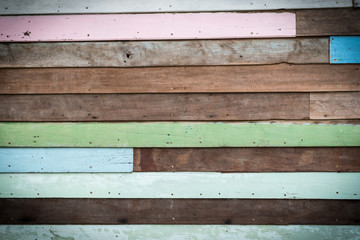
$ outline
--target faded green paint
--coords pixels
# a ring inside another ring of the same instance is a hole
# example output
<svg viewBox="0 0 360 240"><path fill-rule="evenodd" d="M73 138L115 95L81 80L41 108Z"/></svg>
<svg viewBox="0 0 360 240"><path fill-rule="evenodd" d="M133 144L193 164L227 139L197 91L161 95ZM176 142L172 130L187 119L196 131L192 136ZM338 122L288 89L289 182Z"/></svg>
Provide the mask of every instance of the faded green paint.
<svg viewBox="0 0 360 240"><path fill-rule="evenodd" d="M319 124L263 123L225 123L164 122L156 123L0 123L0 146L15 147L246 147L269 146L289 147L314 146L360 146L360 125L342 124Z"/></svg>
<svg viewBox="0 0 360 240"><path fill-rule="evenodd" d="M191 172L143 172L141 173L80 173L39 174L35 173L17 174L0 174L0 198L175 198L195 198L199 199L212 198L222 199L226 198L251 199L360 199L360 173L333 173L321 172L301 173L297 172L293 173L225 173L205 172L201 173Z"/></svg>
<svg viewBox="0 0 360 240"><path fill-rule="evenodd" d="M118 226L110 225L0 225L0 239L8 240L31 239L44 240L53 239L55 233L58 236L72 236L72 238L66 237L57 239L69 239L84 240L107 239L136 240L182 240L186 239L197 240L216 240L220 239L229 240L256 240L260 239L293 240L313 240L326 239L353 240L360 239L360 226L319 225L315 226L303 225L280 226L266 225L241 226L237 225L116 225Z"/></svg>

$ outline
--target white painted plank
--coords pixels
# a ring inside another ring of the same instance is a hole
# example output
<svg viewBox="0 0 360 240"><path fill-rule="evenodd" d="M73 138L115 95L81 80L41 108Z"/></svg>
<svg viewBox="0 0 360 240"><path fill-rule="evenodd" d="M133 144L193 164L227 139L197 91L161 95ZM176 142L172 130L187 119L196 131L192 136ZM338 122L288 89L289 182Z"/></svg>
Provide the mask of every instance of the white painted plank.
<svg viewBox="0 0 360 240"><path fill-rule="evenodd" d="M360 239L360 226L320 225L293 225L285 226L263 225L186 225L0 225L0 239L15 240L26 239L49 240L47 239L80 240L111 239L134 240L182 240L186 239L207 240L215 239L234 240L250 240L259 239L266 240L268 239L285 240L289 239L294 240L311 240L326 239L351 240Z"/></svg>
<svg viewBox="0 0 360 240"><path fill-rule="evenodd" d="M0 3L0 15L7 15L36 14L53 14L86 13L117 13L162 12L187 12L210 11L231 11L254 10L294 9L321 8L335 8L352 7L352 0L263 0L223 0L220 2L217 0L156 0L152 1L144 0L104 0L100 1L96 0L87 0L83 1L77 0L64 0L60 1L56 0L2 0Z"/></svg>
<svg viewBox="0 0 360 240"><path fill-rule="evenodd" d="M133 148L0 148L0 172L10 173L19 172L132 172L133 168Z"/></svg>
<svg viewBox="0 0 360 240"><path fill-rule="evenodd" d="M267 199L360 199L360 173L327 173L323 172L303 173L216 173L212 172L196 173L148 172L150 173L119 173L115 174L109 173L97 174L91 173L75 174L71 173L63 174L0 174L0 198L34 198L242 198Z"/></svg>

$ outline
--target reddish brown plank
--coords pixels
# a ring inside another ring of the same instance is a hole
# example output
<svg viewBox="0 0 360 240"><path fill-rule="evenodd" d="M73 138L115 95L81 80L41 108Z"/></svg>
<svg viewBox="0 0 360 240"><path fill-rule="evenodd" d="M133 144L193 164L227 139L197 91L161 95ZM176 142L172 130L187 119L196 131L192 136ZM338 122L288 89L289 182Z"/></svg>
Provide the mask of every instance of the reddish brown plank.
<svg viewBox="0 0 360 240"><path fill-rule="evenodd" d="M139 172L170 171L223 172L337 172L360 172L360 148L309 148L180 148L140 148L134 149L134 171Z"/></svg>
<svg viewBox="0 0 360 240"><path fill-rule="evenodd" d="M347 9L328 9L306 10L300 10L296 11L296 36L323 36L346 35L360 35L360 9L345 8Z"/></svg>
<svg viewBox="0 0 360 240"><path fill-rule="evenodd" d="M92 94L84 95L0 95L0 121L125 121L164 120L258 120L281 119L309 119L309 93L252 93L248 94L244 93L227 94L116 94L96 95Z"/></svg>
<svg viewBox="0 0 360 240"><path fill-rule="evenodd" d="M278 64L276 65L241 66L186 67L165 67L143 68L46 68L24 69L0 69L0 94L50 94L73 93L158 93L207 92L311 92L334 91L360 91L360 81L358 77L360 65L332 65L328 64L310 65L300 65Z"/></svg>
<svg viewBox="0 0 360 240"><path fill-rule="evenodd" d="M0 224L256 224L273 224L277 225L284 224L350 224L355 225L360 223L360 201L342 200L257 200L211 199L207 200L201 199L179 199L175 200L167 199L0 199L0 208L1 212L0 219Z"/></svg>
<svg viewBox="0 0 360 240"><path fill-rule="evenodd" d="M340 92L336 93L310 93L310 118L313 119L360 119L360 92Z"/></svg>

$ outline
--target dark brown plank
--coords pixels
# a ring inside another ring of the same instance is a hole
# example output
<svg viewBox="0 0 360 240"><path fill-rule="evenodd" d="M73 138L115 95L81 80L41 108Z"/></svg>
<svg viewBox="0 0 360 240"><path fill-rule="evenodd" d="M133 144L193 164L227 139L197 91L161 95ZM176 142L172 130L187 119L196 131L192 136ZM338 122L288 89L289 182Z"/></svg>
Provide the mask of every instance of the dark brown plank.
<svg viewBox="0 0 360 240"><path fill-rule="evenodd" d="M180 148L138 148L134 149L134 171L139 172L170 171L222 172L360 172L360 148L313 148L308 148Z"/></svg>
<svg viewBox="0 0 360 240"><path fill-rule="evenodd" d="M340 92L336 93L310 93L310 118L313 119L360 119L360 92Z"/></svg>
<svg viewBox="0 0 360 240"><path fill-rule="evenodd" d="M296 11L296 36L323 36L346 35L360 35L360 9L345 8L347 9L328 9L306 10L300 10Z"/></svg>
<svg viewBox="0 0 360 240"><path fill-rule="evenodd" d="M348 224L355 225L360 223L360 201L342 200L272 200L266 199L260 200L208 199L179 199L175 200L167 199L0 199L0 224L7 224L256 224L273 224L277 225L286 224Z"/></svg>
<svg viewBox="0 0 360 240"><path fill-rule="evenodd" d="M0 95L0 121L131 121L154 120L257 120L280 119L309 119L309 93L239 93L237 94L116 94L96 95L92 94L86 95Z"/></svg>
<svg viewBox="0 0 360 240"><path fill-rule="evenodd" d="M202 92L311 92L334 91L360 91L360 81L358 76L360 65L332 65L328 64L310 65L300 65L278 64L276 65L239 66L191 67L165 67L143 68L48 68L22 69L0 69L0 94L50 94L73 93L163 93Z"/></svg>

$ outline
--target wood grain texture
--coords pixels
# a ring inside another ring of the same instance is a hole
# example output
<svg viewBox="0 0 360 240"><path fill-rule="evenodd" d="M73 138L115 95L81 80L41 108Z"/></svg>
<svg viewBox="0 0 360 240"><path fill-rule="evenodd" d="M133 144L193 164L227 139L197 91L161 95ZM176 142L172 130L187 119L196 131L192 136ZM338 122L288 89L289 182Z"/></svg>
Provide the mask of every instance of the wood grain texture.
<svg viewBox="0 0 360 240"><path fill-rule="evenodd" d="M183 173L179 172L142 172L140 173L62 173L55 174L33 173L0 174L0 198L139 198L143 199L150 198L171 198L178 199L197 198L222 199L226 198L243 199L346 199L360 200L360 173L328 173L324 172L306 173L297 172L293 173L220 173L208 172L204 173L194 172Z"/></svg>
<svg viewBox="0 0 360 240"><path fill-rule="evenodd" d="M279 147L344 146L360 146L360 125L358 121L309 122L277 122L258 122L248 123L244 122L222 123L209 122L205 123L197 122L183 122L131 123L16 123L4 122L0 123L0 146L5 147L250 147L267 146Z"/></svg>
<svg viewBox="0 0 360 240"><path fill-rule="evenodd" d="M360 9L354 9L350 8L348 9L332 9L310 10L302 10L296 11L296 36L323 36L346 35L360 35Z"/></svg>
<svg viewBox="0 0 360 240"><path fill-rule="evenodd" d="M144 148L142 149L134 149L134 172L141 172L172 171L178 172L180 171L191 172L270 172L360 172L360 148L189 148Z"/></svg>
<svg viewBox="0 0 360 240"><path fill-rule="evenodd" d="M311 92L344 91L360 91L360 81L358 77L360 65L333 65L327 64L305 65L278 64L276 65L233 66L191 67L163 67L141 68L64 68L0 69L0 94L40 94L83 93L167 93L234 92Z"/></svg>
<svg viewBox="0 0 360 240"><path fill-rule="evenodd" d="M247 38L264 38L295 37L296 26L295 21L295 14L287 12L275 13L186 13L164 14L114 14L70 15L14 16L0 16L0 42L32 42L71 41L146 40L191 39L224 39Z"/></svg>
<svg viewBox="0 0 360 240"><path fill-rule="evenodd" d="M296 0L259 0L255 1L249 0L244 0L240 1L234 0L223 0L220 5L217 0L191 0L173 1L169 0L143 1L136 2L129 0L118 1L114 0L108 0L98 1L94 0L78 1L72 1L68 0L59 2L55 0L34 0L30 2L23 0L2 0L0 3L0 15L7 15L40 14L69 14L76 13L129 13L133 12L137 13L150 12L181 12L216 11L231 11L254 10L294 9L313 8L333 8L352 7L352 0L304 0L300 1Z"/></svg>
<svg viewBox="0 0 360 240"><path fill-rule="evenodd" d="M0 148L0 172L10 173L21 172L82 172L133 172L133 149L129 148Z"/></svg>
<svg viewBox="0 0 360 240"><path fill-rule="evenodd" d="M239 200L229 199L223 200L187 199L181 200L161 199L38 199L0 199L0 207L1 211L0 224L128 224L242 224L251 225L264 224L277 225L290 224L345 225L359 225L360 216L360 201L338 200Z"/></svg>
<svg viewBox="0 0 360 240"><path fill-rule="evenodd" d="M360 92L345 93L341 92L339 93L310 93L310 118L313 119L360 119Z"/></svg>
<svg viewBox="0 0 360 240"><path fill-rule="evenodd" d="M169 120L260 120L283 119L309 119L309 93L303 93L227 93L225 94L117 94L95 95L91 94L85 95L0 95L0 121L121 121L142 121L150 120L154 121Z"/></svg>
<svg viewBox="0 0 360 240"><path fill-rule="evenodd" d="M308 64L313 63L329 63L328 48L329 50L329 42L328 38L305 38L303 39L267 39L245 40L209 40L187 41L142 41L120 42L106 42L40 43L4 43L0 44L0 67L5 68L32 67L125 67L158 66L201 65L239 65L256 64L295 63L299 64L304 63Z"/></svg>
<svg viewBox="0 0 360 240"><path fill-rule="evenodd" d="M319 239L323 238L327 239L352 240L357 240L360 235L360 226L336 225L234 225L0 225L0 236L8 240L18 240L27 235L30 239L47 240L56 237L64 239L74 238L78 240L101 239L128 239L167 240L169 239L176 240L190 239L196 237L197 240L220 239L230 239L245 240L264 239L268 240L275 239L290 239L294 240L313 239Z"/></svg>
<svg viewBox="0 0 360 240"><path fill-rule="evenodd" d="M348 36L340 37L332 36L334 37L330 37L330 62L334 64L343 64L356 63L360 63L360 36Z"/></svg>
<svg viewBox="0 0 360 240"><path fill-rule="evenodd" d="M245 240L264 239L268 240L273 239L285 239L289 238L294 240L313 239L320 239L322 238L329 239L333 238L341 240L355 240L359 238L360 234L360 226L334 225L290 225L286 226L280 225L0 225L0 236L8 240L17 240L24 236L27 236L32 239L43 240L47 240L56 237L64 239L74 238L78 240L101 239L130 239L165 240L169 239L176 240L190 239L196 237L197 240L220 239L230 239Z"/></svg>

